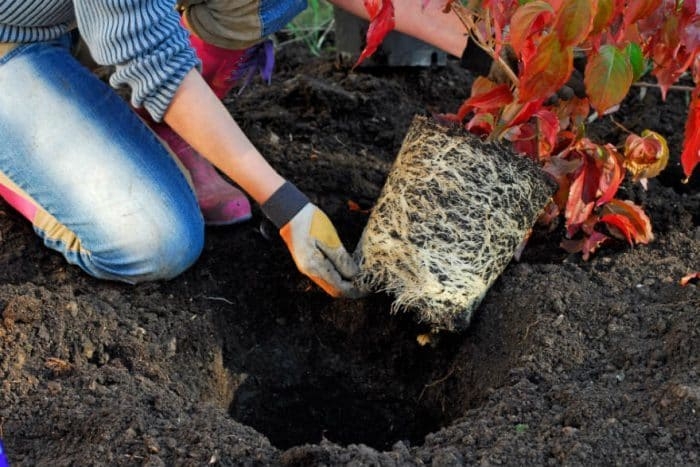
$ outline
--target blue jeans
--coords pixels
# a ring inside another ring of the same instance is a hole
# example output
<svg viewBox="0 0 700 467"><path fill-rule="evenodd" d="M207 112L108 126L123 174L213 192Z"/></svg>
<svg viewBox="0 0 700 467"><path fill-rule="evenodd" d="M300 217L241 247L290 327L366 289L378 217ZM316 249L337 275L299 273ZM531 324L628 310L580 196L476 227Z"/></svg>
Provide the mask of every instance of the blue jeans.
<svg viewBox="0 0 700 467"><path fill-rule="evenodd" d="M85 68L71 54L71 35L52 42L19 45L0 58L0 195L32 222L35 230L47 246L62 253L69 263L77 265L94 277L133 283L149 280L172 278L193 264L203 248L204 224L194 192L183 168L122 98Z"/></svg>

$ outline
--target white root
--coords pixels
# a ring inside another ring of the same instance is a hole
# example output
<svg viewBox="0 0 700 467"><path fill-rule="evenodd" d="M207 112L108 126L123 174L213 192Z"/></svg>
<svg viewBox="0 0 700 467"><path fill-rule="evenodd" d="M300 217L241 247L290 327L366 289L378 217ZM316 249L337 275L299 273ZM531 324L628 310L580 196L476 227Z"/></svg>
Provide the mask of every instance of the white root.
<svg viewBox="0 0 700 467"><path fill-rule="evenodd" d="M483 299L487 291L501 273L551 197L554 188L538 166L495 143L484 143L476 137L461 132L457 134L425 117L416 117L411 125L389 176L370 217L355 254L362 270L357 284L366 289L387 292L395 296L393 311L411 310L416 312L420 321L430 324L434 330L461 330L468 325L474 310Z"/></svg>

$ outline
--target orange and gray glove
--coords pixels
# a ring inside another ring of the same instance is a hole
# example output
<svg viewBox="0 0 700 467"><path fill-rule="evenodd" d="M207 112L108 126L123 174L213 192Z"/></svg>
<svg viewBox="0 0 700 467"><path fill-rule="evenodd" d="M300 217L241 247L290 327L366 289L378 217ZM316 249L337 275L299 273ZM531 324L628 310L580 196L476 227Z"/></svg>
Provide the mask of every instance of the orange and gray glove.
<svg viewBox="0 0 700 467"><path fill-rule="evenodd" d="M308 198L291 183L287 181L261 206L263 212L279 230L281 235L287 246L298 269L333 297L342 297L356 298L362 295L353 284L353 278L360 270L343 246L333 225L324 212L310 202Z"/></svg>

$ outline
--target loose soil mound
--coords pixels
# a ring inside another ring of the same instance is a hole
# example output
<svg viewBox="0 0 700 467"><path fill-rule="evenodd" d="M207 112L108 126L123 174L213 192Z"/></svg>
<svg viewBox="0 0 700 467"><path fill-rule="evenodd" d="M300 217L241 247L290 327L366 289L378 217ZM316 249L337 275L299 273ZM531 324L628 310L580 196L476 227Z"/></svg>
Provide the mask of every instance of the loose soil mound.
<svg viewBox="0 0 700 467"><path fill-rule="evenodd" d="M379 294L357 301L332 300L296 271L285 247L259 213L247 225L210 229L205 251L196 265L176 280L133 287L93 280L42 246L27 223L3 203L0 208L0 429L13 465L314 465L607 464L697 464L700 441L697 413L700 408L700 295L696 284L680 287L679 278L700 267L700 192L697 185L678 186L678 153L686 113L682 95L672 93L666 104L650 89L643 100L631 99L614 118L630 129L651 128L669 137L675 159L665 175L651 182L649 192L625 184L622 194L644 205L652 218L657 240L645 247L606 246L588 263L559 249L559 232L535 234L519 263L511 263L486 296L467 332L443 335L431 345L419 346L415 337L426 330L406 315L391 315L391 297ZM355 246L368 214L348 207L351 200L365 210L374 204L414 113L455 110L466 94L471 77L452 62L444 69L351 72L328 56L313 58L300 49L283 49L273 86L252 85L227 105L269 160L329 213L350 250ZM611 142L624 141L621 129L607 120L593 129Z"/></svg>

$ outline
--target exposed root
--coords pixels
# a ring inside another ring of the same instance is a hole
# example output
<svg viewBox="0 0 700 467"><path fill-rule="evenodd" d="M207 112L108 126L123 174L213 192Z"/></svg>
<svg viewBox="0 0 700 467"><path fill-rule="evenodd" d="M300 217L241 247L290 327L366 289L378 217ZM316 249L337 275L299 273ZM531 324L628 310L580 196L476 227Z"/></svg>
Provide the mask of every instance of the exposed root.
<svg viewBox="0 0 700 467"><path fill-rule="evenodd" d="M493 143L486 143L464 132L454 132L425 117L416 117L411 125L379 199L370 216L356 253L361 269L359 285L369 290L386 291L395 296L393 311L408 309L416 311L420 321L429 323L435 330L460 330L468 325L473 311L480 303L491 285L503 271L521 242L552 195L553 188L539 167L525 158L516 156L503 146Z"/></svg>

